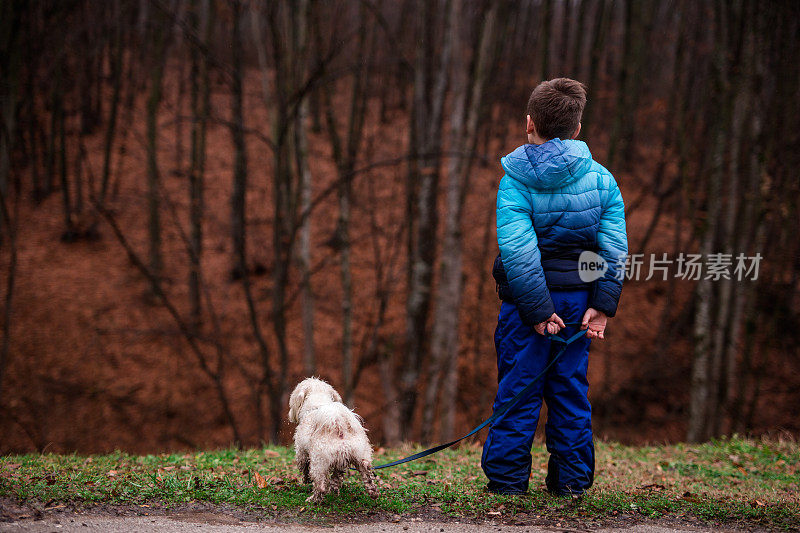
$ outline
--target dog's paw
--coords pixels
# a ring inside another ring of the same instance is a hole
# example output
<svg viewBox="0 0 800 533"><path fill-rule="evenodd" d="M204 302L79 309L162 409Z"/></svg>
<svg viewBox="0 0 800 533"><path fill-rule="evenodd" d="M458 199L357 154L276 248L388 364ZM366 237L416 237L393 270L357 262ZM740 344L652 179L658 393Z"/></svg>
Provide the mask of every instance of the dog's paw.
<svg viewBox="0 0 800 533"><path fill-rule="evenodd" d="M324 499L324 495L320 494L313 494L307 498L306 501L308 503L312 503L316 504L321 503Z"/></svg>

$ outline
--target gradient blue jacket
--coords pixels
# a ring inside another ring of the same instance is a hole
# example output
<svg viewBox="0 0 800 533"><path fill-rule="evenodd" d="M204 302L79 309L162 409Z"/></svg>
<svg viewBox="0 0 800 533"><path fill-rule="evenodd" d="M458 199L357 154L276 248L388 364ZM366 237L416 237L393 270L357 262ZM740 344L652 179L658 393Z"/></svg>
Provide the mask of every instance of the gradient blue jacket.
<svg viewBox="0 0 800 533"><path fill-rule="evenodd" d="M586 143L576 140L561 140L557 138L540 145L524 144L500 160L505 173L500 183L497 198L497 234L501 254L493 272L502 298L513 301L518 308L524 324L534 325L548 319L555 310L549 290L571 290L585 288L590 290L588 305L611 317L615 315L622 288L622 280L627 252L627 241L623 199L615 179L608 170L593 160ZM592 282L582 281L578 267L580 253L587 250L595 252L605 260L608 268L602 277Z"/></svg>

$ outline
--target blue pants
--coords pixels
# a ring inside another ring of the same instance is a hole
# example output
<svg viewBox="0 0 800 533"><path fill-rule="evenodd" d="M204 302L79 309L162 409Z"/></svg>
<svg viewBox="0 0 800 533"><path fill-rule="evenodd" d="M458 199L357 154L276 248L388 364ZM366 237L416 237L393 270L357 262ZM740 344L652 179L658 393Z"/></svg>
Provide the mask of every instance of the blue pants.
<svg viewBox="0 0 800 533"><path fill-rule="evenodd" d="M547 449L550 454L546 484L549 491L558 494L581 494L592 485L594 472L594 452L587 378L589 339L582 337L569 345L565 352L540 380L526 398L492 425L483 448L482 467L489 480L488 489L494 492L519 493L527 491L531 469L531 449L543 398L549 409L545 428ZM498 409L527 385L539 374L563 345L537 333L530 327L523 324L515 305L503 301L495 334L498 368L498 392L492 409ZM580 322L587 307L588 291L550 291L557 314L566 322ZM576 331L575 325L558 334L565 338Z"/></svg>

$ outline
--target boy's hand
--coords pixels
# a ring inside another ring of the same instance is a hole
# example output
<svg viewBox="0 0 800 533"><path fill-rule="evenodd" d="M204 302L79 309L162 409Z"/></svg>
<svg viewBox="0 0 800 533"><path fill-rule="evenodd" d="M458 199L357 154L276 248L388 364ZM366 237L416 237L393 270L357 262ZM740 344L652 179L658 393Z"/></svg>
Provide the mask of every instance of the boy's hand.
<svg viewBox="0 0 800 533"><path fill-rule="evenodd" d="M534 326L535 331L541 335L549 334L553 335L558 333L565 325L562 319L554 312L548 319Z"/></svg>
<svg viewBox="0 0 800 533"><path fill-rule="evenodd" d="M582 320L581 329L587 331L586 336L590 339L596 338L600 339L604 339L604 331L606 327L608 318L604 313L593 308L588 308L584 315Z"/></svg>

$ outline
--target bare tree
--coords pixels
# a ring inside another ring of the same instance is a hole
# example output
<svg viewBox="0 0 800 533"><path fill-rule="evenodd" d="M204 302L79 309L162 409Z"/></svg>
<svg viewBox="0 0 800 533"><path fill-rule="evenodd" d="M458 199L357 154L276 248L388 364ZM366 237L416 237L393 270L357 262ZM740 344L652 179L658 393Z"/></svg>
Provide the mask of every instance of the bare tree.
<svg viewBox="0 0 800 533"><path fill-rule="evenodd" d="M22 268L23 237L44 235L54 216L64 241L86 237L84 201L88 198L108 224L95 226L117 238L172 323L141 325L160 333L147 342L179 338L192 387L210 387L211 413L230 429L222 437L245 443L281 440L286 393L294 372L333 374L347 401L367 399L385 442L453 436L456 415L479 416L493 390L486 353L492 343L486 314L495 304L487 263L494 250L491 187L496 184L496 158L477 169L476 152L495 153L507 147L527 95L541 77L572 74L588 80L590 103L582 124L593 150L611 148L603 163L624 174L631 240L644 252L766 255L758 281L731 279L670 280L631 288L653 299L655 328L634 329L627 349L603 356L609 390L597 397L598 414L611 404L632 409L617 419L598 417L598 431L647 415L650 404L664 405L665 428L682 425L693 439L766 429L763 404L791 397L791 381L775 378L776 364L795 371L793 331L800 283L798 225L799 99L800 7L793 2L550 0L471 2L465 0L329 1L168 0L37 2L7 0L0 5L0 286L4 287L0 344L1 430L14 423L19 447L69 446L60 413L102 402L120 417L146 410L161 398L130 393L125 377L118 392L93 383L91 373L50 388L61 354L44 366L29 354L28 335L50 335L20 303L20 287L37 291L41 265ZM234 286L212 282L202 268L221 260L241 281ZM267 277L248 272L254 242L264 243ZM210 171L234 178L213 185L231 204L209 201ZM206 438L204 427L166 441L194 447ZM247 168L255 146L270 151L262 172ZM142 191L142 228L129 227L135 217L132 191ZM189 285L170 292L163 271L186 276ZM256 212L246 204L254 190L269 195ZM333 280L337 298L326 302L316 290ZM95 245L80 273L110 249ZM88 332L84 337L102 350L107 333ZM178 236L188 257L168 253ZM659 420L648 416L653 437L663 436ZM216 307L232 291L244 301ZM164 173L165 153L181 173ZM40 238L25 242L25 262L42 255L26 253ZM176 108L165 104L167 89L179 99ZM232 140L228 149L210 145L221 137ZM329 351L331 332L342 347ZM377 397L362 387L381 385ZM222 240L234 250L208 246Z"/></svg>
<svg viewBox="0 0 800 533"><path fill-rule="evenodd" d="M314 303L314 294L311 279L312 246L311 248L312 216L305 216L301 223L299 242L299 257L301 281L301 294L303 340L303 366L304 374L308 376L315 375L317 371L316 364ZM310 166L308 162L308 138L306 124L309 120L310 106L309 101L305 100L300 105L297 116L295 126L297 165L301 177L300 190L300 210L304 213L310 212L312 207L312 192L313 178Z"/></svg>
<svg viewBox="0 0 800 533"><path fill-rule="evenodd" d="M729 52L742 50L731 46L731 42L740 42L743 36L737 33L741 27L736 21L744 20L743 3L737 2L730 5L717 4L714 16L714 50L712 60L713 100L715 109L711 123L713 133L708 178L706 221L700 251L703 257L709 257L720 244L724 252L732 254L733 232L738 203L739 161L739 150L742 140L742 101L740 91L734 91L731 83L737 81L731 67L738 64L738 57ZM693 359L689 425L687 438L692 441L700 441L719 434L723 413L720 407L727 401L726 382L724 378L723 353L726 335L731 333L732 284L726 279L715 280L708 274L698 282L696 293L697 300L694 321L695 346ZM728 176L725 188L723 182L724 176Z"/></svg>
<svg viewBox="0 0 800 533"><path fill-rule="evenodd" d="M109 49L109 61L111 69L112 94L106 128L104 143L104 152L99 202L102 206L105 201L111 174L112 151L115 139L122 89L123 65L125 50L125 44L123 38L125 33L122 24L118 23L114 29L113 41ZM121 2L115 1L113 7L114 12L117 17L122 17L122 9Z"/></svg>
<svg viewBox="0 0 800 533"><path fill-rule="evenodd" d="M301 160L307 153L299 147L296 129L308 127L298 117L311 85L312 75L308 73L308 36L311 5L308 0L297 2L276 2L263 9L253 6L253 32L262 73L262 87L265 102L271 102L271 132L269 143L273 156L273 175L271 187L273 194L272 248L273 254L271 300L271 323L278 354L277 373L273 371L262 335L257 335L262 356L263 386L269 395L272 424L271 440L277 441L284 401L288 393L289 349L287 339L287 291L297 235L309 212L300 212L301 199L303 194L302 177L307 163ZM270 69L267 50L263 38L263 25L269 29L271 60L275 72L271 88L269 83ZM251 320L255 329L257 322L254 305L248 291Z"/></svg>
<svg viewBox="0 0 800 533"><path fill-rule="evenodd" d="M461 0L451 0L451 38L454 48L451 81L452 108L449 131L450 150L455 154L448 161L447 172L446 209L437 294L431 338L431 361L423 411L422 440L427 443L432 437L434 415L440 393L440 385L444 383L442 407L441 438L448 439L453 435L458 377L459 333L460 313L463 288L462 255L462 214L478 136L479 119L484 116L484 90L498 50L499 28L503 27L503 20L497 20L506 15L506 6L498 2L493 3L486 13L478 13L484 22L474 44L467 40L466 18ZM475 50L471 68L464 54L471 49Z"/></svg>
<svg viewBox="0 0 800 533"><path fill-rule="evenodd" d="M150 68L150 85L147 103L146 126L148 205L149 267L155 279L161 276L163 267L160 208L159 194L160 186L160 174L157 155L158 135L158 113L162 98L163 75L167 43L166 15L161 9L153 10L152 25L150 29L153 45L152 56ZM157 291L156 287L151 287L154 296Z"/></svg>
<svg viewBox="0 0 800 533"><path fill-rule="evenodd" d="M11 157L14 146L17 111L17 95L21 64L19 7L13 2L4 2L0 7L0 68L0 247L8 247L10 251L8 269L6 273L3 307L3 317L2 342L0 342L0 406L2 401L3 387L9 356L13 299L17 270L17 241L18 209L12 214L7 198L10 191L9 182L11 167ZM18 187L15 199L19 192Z"/></svg>
<svg viewBox="0 0 800 533"><path fill-rule="evenodd" d="M209 65L207 52L202 52L197 46L192 46L190 52L190 104L192 116L189 179L190 217L191 236L190 257L189 292L192 320L195 327L201 322L202 310L200 285L202 276L201 261L203 246L204 181L206 154L206 132L210 106ZM193 1L190 10L190 26L193 31L201 35L206 51L210 43L212 23L213 4L211 0Z"/></svg>
<svg viewBox="0 0 800 533"><path fill-rule="evenodd" d="M630 168L634 151L635 114L641 90L641 70L646 61L647 47L647 39L649 35L655 9L651 2L643 0L624 0L623 56L618 79L616 108L611 128L607 161L607 165L613 170L619 156L622 161L621 167L625 169Z"/></svg>
<svg viewBox="0 0 800 533"><path fill-rule="evenodd" d="M343 294L342 301L342 373L343 395L346 404L352 405L354 390L353 309L351 255L350 220L355 166L362 142L369 92L367 81L367 68L371 55L367 51L368 41L366 17L366 10L363 4L359 10L359 29L355 55L357 62L353 67L353 73L349 106L349 117L345 125L345 135L340 134L340 125L336 117L338 108L333 100L334 84L329 82L323 90L327 130L338 175L338 193L339 211L333 244L339 253L340 263L340 275Z"/></svg>
<svg viewBox="0 0 800 533"><path fill-rule="evenodd" d="M573 77L581 80L585 79L583 75L584 55L585 32L586 20L590 5L589 0L577 0L577 12L578 12L574 34L573 55L571 67L571 72L573 73Z"/></svg>
<svg viewBox="0 0 800 533"><path fill-rule="evenodd" d="M0 213L2 217L4 229L8 236L7 243L10 253L8 268L6 273L3 315L3 337L0 343L0 406L2 403L3 385L9 358L11 331L11 322L13 314L14 292L17 274L18 262L17 232L18 228L18 209L11 210L5 194L0 189Z"/></svg>
<svg viewBox="0 0 800 533"><path fill-rule="evenodd" d="M0 23L0 48L3 52L0 56L0 193L6 195L9 190L9 177L11 166L11 158L15 140L17 111L17 94L19 87L21 70L20 29L21 6L14 2L4 2L0 8L0 15L3 19Z"/></svg>
<svg viewBox="0 0 800 533"><path fill-rule="evenodd" d="M539 35L537 42L539 48L540 60L540 76L542 80L548 80L551 74L551 61L550 57L551 51L551 33L553 4L552 0L543 0L541 8Z"/></svg>
<svg viewBox="0 0 800 533"><path fill-rule="evenodd" d="M432 282L436 253L436 234L438 225L437 200L444 106L453 44L450 39L444 39L440 46L435 38L438 19L444 17L441 35L449 35L452 12L446 11L443 16L437 2L420 2L417 11L416 27L418 42L414 82L414 92L409 144L411 157L408 168L407 217L409 227L408 238L408 286L406 332L407 357L400 378L401 427L404 439L409 437L417 399L420 372L428 349L428 322L432 300Z"/></svg>
<svg viewBox="0 0 800 533"><path fill-rule="evenodd" d="M242 15L242 4L240 0L231 0L232 16L232 109L231 130L235 151L233 189L231 197L231 224L233 251L231 275L233 279L239 279L245 276L247 267L246 260L246 201L247 179L247 158L244 134L243 99L242 37L240 27Z"/></svg>
<svg viewBox="0 0 800 533"><path fill-rule="evenodd" d="M602 63L606 50L606 36L611 18L612 9L611 0L597 0L597 3L593 27L591 34L590 61L588 80L587 84L590 95L594 101L587 108L582 120L582 130L584 139L589 137L590 125L597 114L599 105L598 90L598 81Z"/></svg>
<svg viewBox="0 0 800 533"><path fill-rule="evenodd" d="M224 384L224 375L226 354L221 350L221 346L217 344L217 359L215 364L211 359L194 333L191 325L184 320L173 301L162 285L162 280L153 273L145 262L131 245L113 215L105 208L94 201L93 207L105 220L119 243L125 251L131 263L146 279L155 292L154 296L168 313L178 328L182 336L188 345L193 359L201 373L212 382L224 418L229 425L232 432L234 446L239 446L242 442L242 438L237 420L233 412L228 394Z"/></svg>

